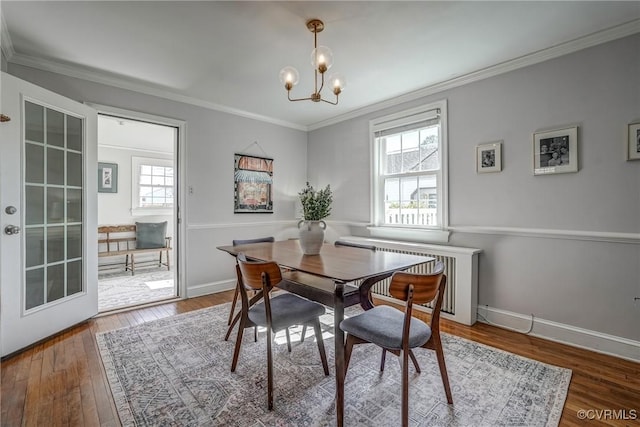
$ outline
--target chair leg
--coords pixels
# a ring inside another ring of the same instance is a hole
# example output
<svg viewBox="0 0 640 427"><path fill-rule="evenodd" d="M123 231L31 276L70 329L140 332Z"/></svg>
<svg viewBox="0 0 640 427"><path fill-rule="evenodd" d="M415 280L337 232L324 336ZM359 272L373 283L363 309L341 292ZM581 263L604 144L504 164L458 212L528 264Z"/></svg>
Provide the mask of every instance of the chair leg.
<svg viewBox="0 0 640 427"><path fill-rule="evenodd" d="M345 355L344 353L345 362L344 371L346 376L353 348L353 344L354 345L356 340L354 336L350 334L347 334L345 346Z"/></svg>
<svg viewBox="0 0 640 427"><path fill-rule="evenodd" d="M448 404L453 404L453 401L450 387L448 377L442 346L439 336L433 338L434 347L436 354L445 392L447 398Z"/></svg>
<svg viewBox="0 0 640 427"><path fill-rule="evenodd" d="M421 370L418 363L412 350L411 349L407 352L409 352L409 355L413 363L417 373L421 373Z"/></svg>
<svg viewBox="0 0 640 427"><path fill-rule="evenodd" d="M226 334L224 339L226 342L229 338L235 324L240 320L242 312L238 312L229 326Z"/></svg>
<svg viewBox="0 0 640 427"><path fill-rule="evenodd" d="M408 427L408 406L409 392L408 394L409 377L408 373L409 369L409 350L403 350L402 353L402 427Z"/></svg>
<svg viewBox="0 0 640 427"><path fill-rule="evenodd" d="M258 338L258 330L256 325L254 328L254 342L257 342Z"/></svg>
<svg viewBox="0 0 640 427"><path fill-rule="evenodd" d="M291 343L289 329L287 328L285 328L285 332L287 344L288 352L291 353Z"/></svg>
<svg viewBox="0 0 640 427"><path fill-rule="evenodd" d="M234 315L235 308L239 294L239 292L237 286L236 287L234 293L234 295L228 319L228 323L226 324L230 325L233 318L233 313Z"/></svg>
<svg viewBox="0 0 640 427"><path fill-rule="evenodd" d="M306 333L307 325L303 325L301 336L301 338L300 342L303 343L305 338Z"/></svg>
<svg viewBox="0 0 640 427"><path fill-rule="evenodd" d="M381 359L380 370L382 373L384 370L384 369L386 358L386 349L383 348L382 351Z"/></svg>
<svg viewBox="0 0 640 427"><path fill-rule="evenodd" d="M316 318L314 324L314 331L317 343L324 372L327 377L329 374L329 370L326 355L324 344L322 336L322 332L319 320L320 319Z"/></svg>
<svg viewBox="0 0 640 427"><path fill-rule="evenodd" d="M233 358L232 361L231 372L235 372L239 356L241 344L242 343L243 333L245 328L245 324L244 319L240 321L240 323L236 340Z"/></svg>
<svg viewBox="0 0 640 427"><path fill-rule="evenodd" d="M271 342L272 344L271 328L267 326L267 361L268 367L267 365L268 373L267 371L268 381L268 408L270 411L273 410L273 370L272 351L272 347Z"/></svg>

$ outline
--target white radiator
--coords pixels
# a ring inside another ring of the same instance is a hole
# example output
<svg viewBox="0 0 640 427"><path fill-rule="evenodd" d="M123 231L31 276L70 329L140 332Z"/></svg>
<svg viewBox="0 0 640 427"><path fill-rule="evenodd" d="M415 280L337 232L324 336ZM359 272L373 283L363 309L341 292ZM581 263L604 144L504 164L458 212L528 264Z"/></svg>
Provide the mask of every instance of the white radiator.
<svg viewBox="0 0 640 427"><path fill-rule="evenodd" d="M444 263L447 280L447 285L441 311L443 317L466 325L475 324L477 311L478 257L481 250L477 249L438 245L431 245L409 242L405 242L348 236L339 239L364 244L375 245L377 250L402 253L430 256ZM374 285L372 289L373 293L383 297L392 297L388 292L390 277ZM428 262L408 269L407 272L424 273L429 273L434 266L436 262ZM424 306L431 309L430 303Z"/></svg>

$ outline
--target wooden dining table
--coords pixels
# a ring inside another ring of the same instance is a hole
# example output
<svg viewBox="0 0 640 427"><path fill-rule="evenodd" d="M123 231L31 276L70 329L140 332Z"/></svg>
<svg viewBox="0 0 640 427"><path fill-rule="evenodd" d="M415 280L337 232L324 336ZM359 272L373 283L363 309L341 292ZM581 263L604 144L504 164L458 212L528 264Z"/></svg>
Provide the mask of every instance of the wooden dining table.
<svg viewBox="0 0 640 427"><path fill-rule="evenodd" d="M273 261L283 267L283 280L278 287L333 308L334 314L335 367L336 377L336 395L335 400L337 425L342 427L344 414L344 391L345 369L344 334L339 325L344 318L344 308L359 304L366 310L373 306L370 297L371 287L376 283L390 276L396 271L405 270L415 265L434 261L433 257L392 252L345 246L335 246L326 242L322 247L319 255L304 255L297 239L264 243L256 243L233 246L221 246L217 248L234 256L244 252L248 259L263 261Z"/></svg>

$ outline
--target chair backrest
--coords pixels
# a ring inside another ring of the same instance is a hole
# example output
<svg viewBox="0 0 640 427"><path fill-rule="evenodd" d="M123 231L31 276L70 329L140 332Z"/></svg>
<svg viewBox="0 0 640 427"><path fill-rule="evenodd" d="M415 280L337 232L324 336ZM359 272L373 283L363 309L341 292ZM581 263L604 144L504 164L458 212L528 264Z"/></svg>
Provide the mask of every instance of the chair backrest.
<svg viewBox="0 0 640 427"><path fill-rule="evenodd" d="M346 246L358 248L367 249L375 251L376 250L376 246L356 243L345 241L336 240L334 244L336 246Z"/></svg>
<svg viewBox="0 0 640 427"><path fill-rule="evenodd" d="M444 273L444 264L438 260L432 272L428 274L416 274L404 272L396 272L393 274L389 288L389 293L395 298L405 301L408 299L409 285L413 284L413 302L419 304L429 303L435 299L438 295L443 279L446 280Z"/></svg>
<svg viewBox="0 0 640 427"><path fill-rule="evenodd" d="M278 264L274 262L252 262L248 261L244 253L239 253L237 256L238 266L244 286L251 289L259 290L263 289L263 281L264 279L269 291L282 280L281 270Z"/></svg>
<svg viewBox="0 0 640 427"><path fill-rule="evenodd" d="M233 246L236 246L246 244L257 243L270 242L274 242L275 238L271 236L267 237L251 239L243 239L245 240L237 239L232 241Z"/></svg>

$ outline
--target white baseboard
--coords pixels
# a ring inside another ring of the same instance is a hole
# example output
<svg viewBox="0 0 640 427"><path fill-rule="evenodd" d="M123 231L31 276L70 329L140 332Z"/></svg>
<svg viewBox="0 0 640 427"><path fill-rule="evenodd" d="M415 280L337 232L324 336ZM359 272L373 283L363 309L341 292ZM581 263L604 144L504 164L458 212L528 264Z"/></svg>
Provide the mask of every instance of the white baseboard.
<svg viewBox="0 0 640 427"><path fill-rule="evenodd" d="M232 279L233 280L225 280L216 282L206 283L198 285L192 286L187 287L187 298L192 298L225 291L232 290L236 286L236 282Z"/></svg>
<svg viewBox="0 0 640 427"><path fill-rule="evenodd" d="M640 362L640 342L595 331L589 330L534 317L532 323L532 316L484 306L478 306L478 321L525 333L530 330L530 335L560 343L618 357L635 362Z"/></svg>

